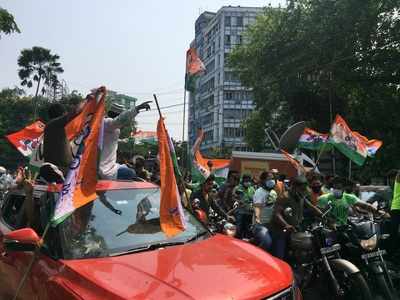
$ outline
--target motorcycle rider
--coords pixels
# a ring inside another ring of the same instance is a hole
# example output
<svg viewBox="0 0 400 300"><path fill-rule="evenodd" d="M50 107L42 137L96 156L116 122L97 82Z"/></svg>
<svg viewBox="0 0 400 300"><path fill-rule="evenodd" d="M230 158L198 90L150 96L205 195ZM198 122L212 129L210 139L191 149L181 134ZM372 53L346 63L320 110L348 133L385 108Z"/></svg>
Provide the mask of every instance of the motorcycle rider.
<svg viewBox="0 0 400 300"><path fill-rule="evenodd" d="M326 208L329 204L332 207L330 213L332 220L332 227L335 228L339 225L346 225L348 220L349 210L352 206L365 210L372 213L377 214L381 213L371 205L365 202L362 202L358 197L353 194L345 193L344 188L346 183L346 179L338 177L336 177L332 182L333 187L332 192L323 195L318 198L318 206L321 208Z"/></svg>
<svg viewBox="0 0 400 300"><path fill-rule="evenodd" d="M252 179L250 175L246 174L242 176L242 181L240 185L235 189L237 207L234 211L234 216L236 221L237 231L237 237L240 238L247 237L248 229L252 221L252 207L253 197L255 193L255 190L252 184Z"/></svg>
<svg viewBox="0 0 400 300"><path fill-rule="evenodd" d="M270 172L262 172L260 176L260 187L257 189L253 198L254 214L254 221L253 232L254 238L256 242L260 247L266 251L270 251L272 243L270 234L268 230L269 222L270 224L273 208L273 207L278 197L278 193L274 190L276 183L273 174Z"/></svg>
<svg viewBox="0 0 400 300"><path fill-rule="evenodd" d="M190 199L192 206L194 207L198 206L206 215L207 219L209 218L210 208L217 212L219 214L227 217L226 213L219 207L215 200L215 194L213 193L214 181L215 177L212 173L211 175L207 177L203 183L201 184L200 189L196 191L191 194ZM195 204L196 200L198 200L198 204Z"/></svg>
<svg viewBox="0 0 400 300"><path fill-rule="evenodd" d="M322 212L310 202L307 198L308 193L307 189L308 183L306 178L301 174L293 179L290 189L283 198L279 198L275 204L270 229L271 227L272 245L272 254L277 257L283 259L286 253L287 238L291 232L295 232L297 227L303 222L303 213L305 205L316 216L322 216ZM290 207L292 211L291 215L285 215L284 211Z"/></svg>

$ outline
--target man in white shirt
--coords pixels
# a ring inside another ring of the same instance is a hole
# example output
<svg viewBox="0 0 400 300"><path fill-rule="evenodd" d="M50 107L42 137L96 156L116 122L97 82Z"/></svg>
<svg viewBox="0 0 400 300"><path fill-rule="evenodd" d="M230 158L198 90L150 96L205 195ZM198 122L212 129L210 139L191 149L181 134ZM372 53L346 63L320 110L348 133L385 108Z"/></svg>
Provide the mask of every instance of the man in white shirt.
<svg viewBox="0 0 400 300"><path fill-rule="evenodd" d="M120 134L120 129L125 126L130 126L136 115L142 110L150 110L149 103L151 102L150 100L128 110L124 110L124 106L113 102L108 112L108 116L104 118L104 127L103 146L100 157L99 175L101 179L107 179L111 180L115 179L132 180L136 177L134 170L129 168L125 165L121 165L117 163L117 156L118 142Z"/></svg>

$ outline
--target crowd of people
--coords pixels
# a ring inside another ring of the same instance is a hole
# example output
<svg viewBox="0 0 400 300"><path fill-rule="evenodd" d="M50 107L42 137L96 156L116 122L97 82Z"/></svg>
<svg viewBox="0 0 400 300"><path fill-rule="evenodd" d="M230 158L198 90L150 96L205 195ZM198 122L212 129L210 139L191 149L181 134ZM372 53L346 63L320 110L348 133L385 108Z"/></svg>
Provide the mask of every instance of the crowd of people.
<svg viewBox="0 0 400 300"><path fill-rule="evenodd" d="M321 218L328 205L331 207L328 220L329 226L335 229L340 226L347 224L348 216L353 212L360 211L376 215L390 217L387 213L379 210L374 206L360 199L359 185L345 178L328 176L324 177L312 171L305 175L297 176L289 180L275 168L261 173L258 178L254 178L250 175L231 170L224 184L220 186L216 184L214 176L210 175L199 187L193 188L190 199L192 205L197 205L204 213L207 218L213 211L237 225L237 238L245 239L252 238L258 246L280 258L285 258L286 248L289 234L302 228L305 224L310 223L317 218ZM400 179L398 175L392 205L392 211L396 217L396 208L400 199L397 183ZM392 234L393 246L398 240L398 223L394 217ZM187 188L193 186L191 182L186 181ZM290 207L290 215L284 212Z"/></svg>

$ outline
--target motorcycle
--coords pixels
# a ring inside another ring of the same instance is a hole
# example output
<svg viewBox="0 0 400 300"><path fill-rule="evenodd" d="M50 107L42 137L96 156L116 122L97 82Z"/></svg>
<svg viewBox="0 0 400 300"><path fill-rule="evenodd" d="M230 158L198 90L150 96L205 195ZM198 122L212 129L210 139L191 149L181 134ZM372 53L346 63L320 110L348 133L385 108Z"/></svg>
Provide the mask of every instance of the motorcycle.
<svg viewBox="0 0 400 300"><path fill-rule="evenodd" d="M336 241L334 231L330 230L325 224L326 216L332 208L330 207L324 214L321 221L312 224L308 226L307 230L299 230L293 233L289 237L288 252L288 260L294 271L298 285L304 295L315 292L315 286L325 286L326 281L330 283L330 289L325 289L319 292L324 296L319 295L319 298L334 299L356 299L371 300L373 299L369 288L362 274L358 268L348 260L341 258L340 253L341 246ZM288 216L292 216L292 208L289 207L284 210L284 215ZM319 284L313 285L318 282Z"/></svg>
<svg viewBox="0 0 400 300"><path fill-rule="evenodd" d="M364 216L349 217L348 224L338 229L339 238L343 247L342 253L344 257L355 263L360 269L372 290L377 292L379 298L380 295L384 299L391 300L395 299L395 291L391 273L390 273L384 257L387 251L380 249L379 245L381 240L381 236L379 228L383 218L375 218L363 215Z"/></svg>

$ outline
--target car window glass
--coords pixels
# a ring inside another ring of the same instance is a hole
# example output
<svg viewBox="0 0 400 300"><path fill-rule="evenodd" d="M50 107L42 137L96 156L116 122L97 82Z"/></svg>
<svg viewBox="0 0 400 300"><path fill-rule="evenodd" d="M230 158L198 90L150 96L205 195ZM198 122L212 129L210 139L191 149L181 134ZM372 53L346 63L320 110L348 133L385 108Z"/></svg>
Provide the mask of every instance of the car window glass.
<svg viewBox="0 0 400 300"><path fill-rule="evenodd" d="M185 216L187 228L184 232L168 240L160 228L160 196L159 189L132 189L130 190L117 190L98 193L98 199L78 209L62 223L58 226L59 228L64 258L102 257L125 251L150 244L168 241L184 241L206 230L191 214L185 211Z"/></svg>

